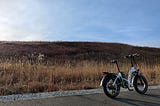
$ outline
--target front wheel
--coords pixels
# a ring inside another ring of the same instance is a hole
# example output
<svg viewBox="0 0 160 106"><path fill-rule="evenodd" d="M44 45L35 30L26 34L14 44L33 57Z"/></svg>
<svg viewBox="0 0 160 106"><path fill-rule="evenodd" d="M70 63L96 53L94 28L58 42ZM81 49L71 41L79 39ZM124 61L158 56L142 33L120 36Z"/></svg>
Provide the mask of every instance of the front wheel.
<svg viewBox="0 0 160 106"><path fill-rule="evenodd" d="M134 87L136 91L140 94L145 94L148 89L148 84L146 78L142 75L136 75L134 79Z"/></svg>
<svg viewBox="0 0 160 106"><path fill-rule="evenodd" d="M110 77L107 77L104 79L103 86L104 93L109 97L114 98L119 95L120 91L120 86L117 84L113 85L113 83L115 79L113 76L108 76Z"/></svg>

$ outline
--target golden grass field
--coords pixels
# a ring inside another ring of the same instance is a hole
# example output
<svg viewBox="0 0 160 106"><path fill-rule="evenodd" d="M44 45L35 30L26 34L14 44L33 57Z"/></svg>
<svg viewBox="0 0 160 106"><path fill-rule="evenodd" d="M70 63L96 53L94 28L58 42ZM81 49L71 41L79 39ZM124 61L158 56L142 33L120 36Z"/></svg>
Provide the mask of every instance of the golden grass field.
<svg viewBox="0 0 160 106"><path fill-rule="evenodd" d="M102 72L105 71L113 72L117 72L116 66L112 64L108 63L100 63L93 61L83 61L79 62L75 63L77 64L66 63L62 65L58 64L50 65L36 64L32 64L29 62L21 63L23 62L15 62L17 63L10 62L6 62L0 63L0 95L5 95L21 93L47 92L61 90L85 89L98 88L102 77ZM145 75L149 83L149 85L155 85L160 84L160 65L158 64L152 65L148 65L143 63L138 66L143 74ZM120 64L120 69L124 71L127 75L130 65L128 64Z"/></svg>

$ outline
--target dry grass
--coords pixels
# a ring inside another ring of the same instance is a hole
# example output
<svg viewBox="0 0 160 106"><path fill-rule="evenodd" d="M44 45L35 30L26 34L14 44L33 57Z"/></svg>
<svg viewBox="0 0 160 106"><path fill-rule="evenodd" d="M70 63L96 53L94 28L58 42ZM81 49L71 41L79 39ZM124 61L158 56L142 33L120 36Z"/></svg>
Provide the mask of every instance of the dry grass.
<svg viewBox="0 0 160 106"><path fill-rule="evenodd" d="M53 65L32 64L26 62L26 63L19 62L15 63L6 62L4 63L0 63L0 95L4 95L20 93L39 92L47 92L59 90L83 89L88 89L95 88L99 87L99 84L102 76L101 73L106 70L110 70L110 72L116 72L116 68L113 64L109 64L99 63L92 61L82 61L84 62L79 62L75 64L66 63L62 65L57 64ZM158 65L154 65L150 66L143 64L142 64L138 66L146 77L149 82L150 85L160 84L160 66ZM129 67L131 65L122 64L121 63L120 67L126 74Z"/></svg>

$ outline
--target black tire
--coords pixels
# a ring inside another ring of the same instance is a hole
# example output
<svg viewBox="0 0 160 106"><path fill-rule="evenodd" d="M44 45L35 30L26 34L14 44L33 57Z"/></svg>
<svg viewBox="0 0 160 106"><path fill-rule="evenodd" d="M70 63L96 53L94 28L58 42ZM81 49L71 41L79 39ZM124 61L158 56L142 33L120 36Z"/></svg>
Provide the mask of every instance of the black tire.
<svg viewBox="0 0 160 106"><path fill-rule="evenodd" d="M134 79L134 87L136 91L140 94L145 94L147 92L148 88L148 83L146 79L143 75L136 75ZM140 89L140 87L141 87L141 88Z"/></svg>
<svg viewBox="0 0 160 106"><path fill-rule="evenodd" d="M120 92L120 86L118 84L115 84L115 86L114 87L111 85L114 82L115 79L115 76L112 75L111 76L106 76L105 79L104 78L103 85L102 86L103 86L103 90L104 90L104 92L108 97L110 97L110 98L114 98L119 95ZM110 91L112 91L110 92ZM112 86L112 87L111 87ZM112 92L112 93L111 92Z"/></svg>

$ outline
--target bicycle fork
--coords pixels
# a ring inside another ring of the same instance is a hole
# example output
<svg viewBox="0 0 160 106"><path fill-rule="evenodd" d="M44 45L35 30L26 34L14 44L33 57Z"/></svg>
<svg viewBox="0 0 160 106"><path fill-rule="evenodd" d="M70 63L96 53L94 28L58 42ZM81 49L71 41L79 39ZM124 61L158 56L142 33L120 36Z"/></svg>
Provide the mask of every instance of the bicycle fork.
<svg viewBox="0 0 160 106"><path fill-rule="evenodd" d="M133 87L134 77L136 76L130 76L137 70L133 67L131 67L130 71L129 69L128 78L128 90L132 91L134 90L130 87ZM131 79L131 77L132 77L132 78Z"/></svg>

